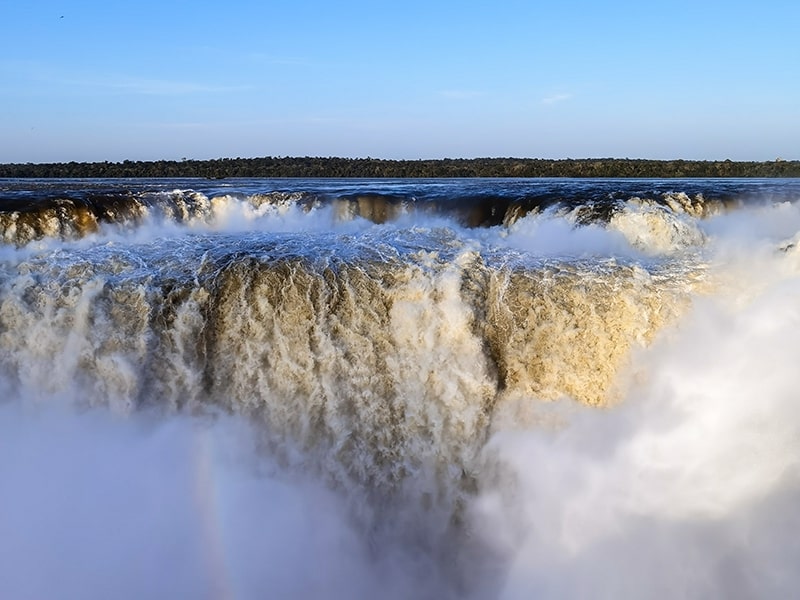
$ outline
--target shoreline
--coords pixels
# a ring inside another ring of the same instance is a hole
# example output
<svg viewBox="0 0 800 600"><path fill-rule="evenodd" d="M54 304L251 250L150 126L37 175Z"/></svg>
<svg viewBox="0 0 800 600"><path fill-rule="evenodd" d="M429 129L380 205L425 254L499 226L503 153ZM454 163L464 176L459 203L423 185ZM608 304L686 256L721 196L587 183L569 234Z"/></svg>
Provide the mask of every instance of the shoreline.
<svg viewBox="0 0 800 600"><path fill-rule="evenodd" d="M502 158L392 160L371 158L303 157L263 157L259 158L224 158L205 160L172 160L107 162L16 163L0 164L0 178L192 178L221 179L242 177L253 178L395 178L612 178L626 179L647 178L800 178L800 161L781 160L769 161L736 161L726 160L708 161L629 159L604 158L600 159L560 159Z"/></svg>

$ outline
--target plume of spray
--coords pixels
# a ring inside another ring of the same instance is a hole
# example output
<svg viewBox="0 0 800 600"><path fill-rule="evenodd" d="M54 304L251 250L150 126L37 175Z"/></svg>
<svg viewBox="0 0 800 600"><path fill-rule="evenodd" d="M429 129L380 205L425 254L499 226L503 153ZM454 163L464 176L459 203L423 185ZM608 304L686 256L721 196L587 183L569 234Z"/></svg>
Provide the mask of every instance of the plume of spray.
<svg viewBox="0 0 800 600"><path fill-rule="evenodd" d="M762 208L712 219L704 226L716 252L713 268L718 285L715 295L696 299L689 314L633 359L621 403L602 411L582 409L568 402L533 408L531 421L495 433L486 447L482 492L471 508L473 525L496 550L506 570L502 586L502 598L675 598L786 598L795 594L800 581L796 566L800 560L800 509L800 405L795 351L800 343L800 257L792 240L780 244L781 238L800 230L796 206Z"/></svg>
<svg viewBox="0 0 800 600"><path fill-rule="evenodd" d="M243 419L221 416L194 418L139 413L125 418L97 409L76 415L70 399L59 408L15 404L0 405L0 431L6 451L0 453L1 498L0 509L0 598L193 598L213 600L269 596L315 598L419 597L437 587L435 571L408 554L390 550L377 559L367 540L350 525L347 507L339 496L312 479L287 473L257 450L257 436Z"/></svg>

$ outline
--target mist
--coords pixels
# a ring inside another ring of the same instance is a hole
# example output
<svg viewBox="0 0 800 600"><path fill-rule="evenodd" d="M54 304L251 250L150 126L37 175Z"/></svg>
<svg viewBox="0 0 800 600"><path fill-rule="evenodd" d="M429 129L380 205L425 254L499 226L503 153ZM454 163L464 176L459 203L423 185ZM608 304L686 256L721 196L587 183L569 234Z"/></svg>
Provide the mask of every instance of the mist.
<svg viewBox="0 0 800 600"><path fill-rule="evenodd" d="M800 560L800 451L800 409L796 357L800 336L800 257L794 247L782 251L780 240L796 231L797 208L784 206L759 208L710 220L705 227L715 246L710 259L717 288L710 296L696 298L688 315L633 357L631 370L621 376L625 391L619 404L600 410L576 406L567 400L531 409L529 421L496 433L485 448L488 475L481 494L472 507L474 523L505 559L508 571L502 585L502 598L608 598L631 597L666 598L782 598L794 595L800 582L796 566Z"/></svg>
<svg viewBox="0 0 800 600"><path fill-rule="evenodd" d="M140 416L122 418L98 410L78 414L67 409L27 408L14 404L0 409L0 433L5 451L0 455L0 477L3 489L0 517L0 596L7 598L216 598L285 597L366 597L378 589L378 569L371 566L364 543L347 525L346 511L340 500L318 483L283 477L266 457L256 455L247 424L235 419L159 418Z"/></svg>

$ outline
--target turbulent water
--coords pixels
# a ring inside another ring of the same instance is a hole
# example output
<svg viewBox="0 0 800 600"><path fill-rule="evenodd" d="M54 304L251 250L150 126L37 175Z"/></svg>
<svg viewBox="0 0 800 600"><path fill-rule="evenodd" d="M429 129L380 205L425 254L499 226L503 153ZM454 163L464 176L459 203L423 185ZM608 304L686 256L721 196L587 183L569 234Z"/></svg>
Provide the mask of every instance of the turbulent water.
<svg viewBox="0 0 800 600"><path fill-rule="evenodd" d="M800 331L800 182L791 180L0 180L0 597L7 598L660 598L785 598L796 595L800 580L800 378L795 363Z"/></svg>

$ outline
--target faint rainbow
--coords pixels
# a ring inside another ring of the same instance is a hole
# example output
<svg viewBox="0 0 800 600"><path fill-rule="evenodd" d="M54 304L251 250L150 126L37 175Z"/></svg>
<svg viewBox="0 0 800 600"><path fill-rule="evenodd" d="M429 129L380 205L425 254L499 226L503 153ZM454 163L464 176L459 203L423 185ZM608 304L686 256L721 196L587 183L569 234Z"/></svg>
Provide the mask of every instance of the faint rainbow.
<svg viewBox="0 0 800 600"><path fill-rule="evenodd" d="M223 523L221 491L215 467L212 433L208 428L201 425L194 427L192 432L194 503L199 514L200 520L203 560L210 587L208 597L217 600L235 600L236 595L231 577L231 572L226 547Z"/></svg>

